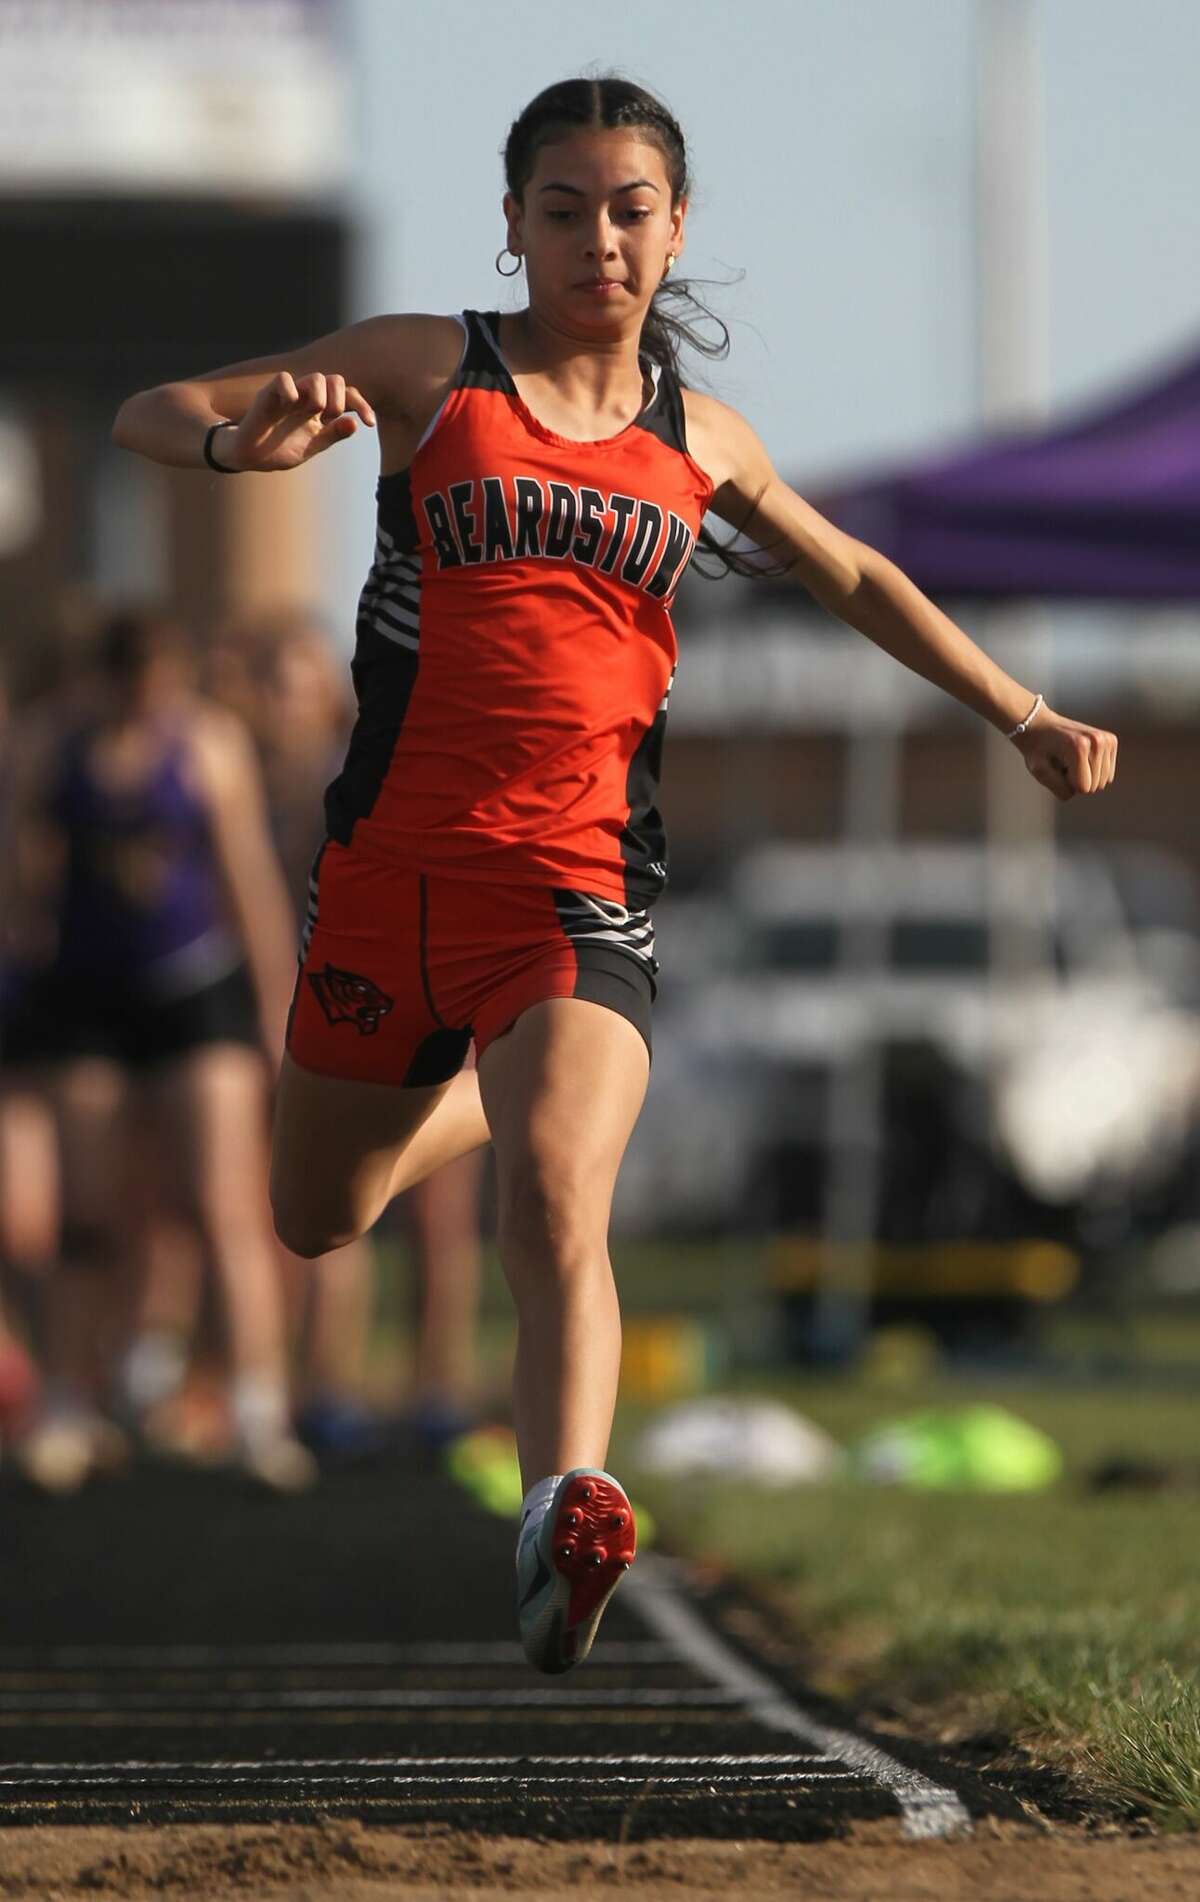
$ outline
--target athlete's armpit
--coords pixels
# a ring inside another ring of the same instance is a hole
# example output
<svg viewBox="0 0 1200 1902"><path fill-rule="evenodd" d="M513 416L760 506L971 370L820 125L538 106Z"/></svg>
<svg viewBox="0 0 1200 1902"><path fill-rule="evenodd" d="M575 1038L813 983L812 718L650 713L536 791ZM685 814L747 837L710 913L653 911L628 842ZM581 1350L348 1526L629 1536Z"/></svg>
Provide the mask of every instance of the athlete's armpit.
<svg viewBox="0 0 1200 1902"><path fill-rule="evenodd" d="M684 395L689 451L715 484L709 511L764 550L772 566L787 566L790 577L805 587L820 603L836 613L857 588L870 550L820 515L780 477L758 435L739 413L715 398L688 390Z"/></svg>

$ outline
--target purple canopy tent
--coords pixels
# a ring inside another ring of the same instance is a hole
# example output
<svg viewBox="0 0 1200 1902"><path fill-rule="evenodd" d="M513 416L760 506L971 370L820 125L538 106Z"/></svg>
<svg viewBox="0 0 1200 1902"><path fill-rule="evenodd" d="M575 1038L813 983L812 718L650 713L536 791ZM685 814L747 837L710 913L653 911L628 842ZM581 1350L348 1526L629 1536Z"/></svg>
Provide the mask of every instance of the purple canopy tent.
<svg viewBox="0 0 1200 1902"><path fill-rule="evenodd" d="M1200 356L1194 356L1174 371L1119 401L1088 410L1076 421L1045 430L1012 433L890 473L826 489L806 488L813 505L847 532L883 552L930 596L1191 600L1200 599Z"/></svg>

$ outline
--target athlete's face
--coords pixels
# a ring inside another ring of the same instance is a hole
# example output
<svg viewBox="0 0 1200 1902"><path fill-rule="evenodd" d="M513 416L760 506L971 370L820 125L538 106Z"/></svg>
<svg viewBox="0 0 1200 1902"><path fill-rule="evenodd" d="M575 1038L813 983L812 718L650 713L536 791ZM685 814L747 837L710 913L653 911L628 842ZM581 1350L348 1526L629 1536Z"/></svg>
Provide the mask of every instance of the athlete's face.
<svg viewBox="0 0 1200 1902"><path fill-rule="evenodd" d="M510 250L525 257L531 303L550 304L576 322L607 331L637 330L664 273L668 256L682 251L687 200L672 205L670 184L661 150L631 130L581 130L540 148L521 204L509 193L504 200Z"/></svg>

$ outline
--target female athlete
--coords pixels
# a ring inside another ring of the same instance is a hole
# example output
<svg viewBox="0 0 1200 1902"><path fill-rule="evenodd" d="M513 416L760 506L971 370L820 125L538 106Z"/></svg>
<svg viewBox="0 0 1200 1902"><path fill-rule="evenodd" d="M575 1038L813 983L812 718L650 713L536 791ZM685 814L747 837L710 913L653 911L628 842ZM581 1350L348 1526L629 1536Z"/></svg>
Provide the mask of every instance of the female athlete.
<svg viewBox="0 0 1200 1902"><path fill-rule="evenodd" d="M361 1235L391 1198L455 1157L491 1140L498 1165L500 1250L519 1316L513 1409L526 1495L517 1550L519 1616L527 1656L541 1671L564 1671L587 1655L602 1608L635 1553L632 1513L620 1484L603 1470L617 1387L621 1327L606 1238L614 1179L646 1090L655 965L649 907L665 881L665 844L654 799L676 649L669 610L681 575L711 512L772 552L822 605L1015 739L1030 772L1059 799L1102 790L1115 773L1116 737L1059 715L1000 669L883 557L826 522L780 479L752 428L727 405L682 385L669 274L683 250L689 186L684 137L667 108L637 86L613 77L567 81L538 94L512 127L505 150L507 250L527 271L527 307L513 314L379 315L300 348L145 391L121 407L114 440L165 464L286 472L368 426L380 429L379 538L359 609L354 673L360 712L343 770L330 789L277 1104L272 1190L279 1235L310 1256ZM461 1069L473 1033L479 1070Z"/></svg>

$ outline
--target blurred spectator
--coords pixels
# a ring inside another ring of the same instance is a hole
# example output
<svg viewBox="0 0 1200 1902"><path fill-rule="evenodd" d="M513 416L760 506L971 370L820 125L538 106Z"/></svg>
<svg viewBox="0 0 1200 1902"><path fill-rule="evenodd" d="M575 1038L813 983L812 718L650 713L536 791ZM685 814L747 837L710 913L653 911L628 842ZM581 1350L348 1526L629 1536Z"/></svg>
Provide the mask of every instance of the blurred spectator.
<svg viewBox="0 0 1200 1902"><path fill-rule="evenodd" d="M311 863L323 836L324 788L340 769L354 712L348 669L316 617L299 611L284 611L224 632L227 649L239 652L250 674L272 830L299 923L307 909ZM417 1275L416 1343L407 1421L420 1438L437 1445L469 1423L475 1398L475 1348L480 1272L479 1191L484 1161L483 1152L465 1158L408 1192L398 1213L411 1238ZM364 1240L310 1263L310 1294L306 1352L308 1399L301 1421L309 1443L320 1450L353 1450L371 1435L358 1403L370 1316L371 1246ZM237 670L226 653L222 678L237 682Z"/></svg>
<svg viewBox="0 0 1200 1902"><path fill-rule="evenodd" d="M48 1200L38 1195L40 1169L50 1156L51 1170L40 1182L54 1196L53 1145L45 1146L46 1128L39 1120L37 1099L6 1092L0 1079L0 1266L6 1271L0 1290L0 1448L27 1424L35 1400L37 1377L29 1352L11 1329L9 1318L13 1269L22 1269L40 1259L46 1232L42 1219ZM0 836L9 822L12 729L6 679L0 672ZM0 1024L11 1000L16 975L6 942L0 946ZM9 918L12 912L0 885L0 917Z"/></svg>
<svg viewBox="0 0 1200 1902"><path fill-rule="evenodd" d="M263 779L269 825L291 902L294 945L307 907L309 871L323 832L323 789L340 767L353 712L346 674L316 618L294 608L224 622L205 653L202 672L209 692L235 711L248 710ZM315 1452L348 1455L376 1449L382 1435L362 1400L372 1304L373 1250L365 1239L313 1261L301 1260L276 1243L298 1306L300 1417L301 1434Z"/></svg>
<svg viewBox="0 0 1200 1902"><path fill-rule="evenodd" d="M257 749L262 751L263 727L260 693L260 649L263 638L259 623L251 619L230 617L216 625L203 644L199 658L198 686L204 696L236 714L253 738Z"/></svg>
<svg viewBox="0 0 1200 1902"><path fill-rule="evenodd" d="M40 1415L20 1450L30 1476L49 1487L71 1487L108 1456L113 1438L101 1411L121 1333L119 1266L136 1244L137 1218L155 1205L144 1193L145 1143L151 1144L166 1203L198 1227L215 1272L227 1334L238 1457L247 1469L278 1488L306 1484L313 1467L289 1429L280 1278L266 1199L266 1071L258 1040L277 1064L294 971L294 944L282 880L268 840L259 772L240 722L194 697L187 644L174 622L154 612L133 609L110 618L99 640L94 689L82 698L64 682L15 782L9 874L17 900L17 937L41 967L20 989L7 1024L6 1063L41 1072L56 1116L62 1178L62 1263L53 1280L46 1332L47 1391ZM142 1138L132 1149L126 1138L140 1118Z"/></svg>
<svg viewBox="0 0 1200 1902"><path fill-rule="evenodd" d="M474 1425L477 1406L477 1328L481 1273L480 1190L487 1152L476 1151L435 1172L401 1198L401 1211L406 1216L415 1259L417 1315L411 1391L406 1409L407 1423L418 1439L436 1448Z"/></svg>
<svg viewBox="0 0 1200 1902"><path fill-rule="evenodd" d="M18 825L17 814L31 805L28 793L36 783L62 724L77 719L94 687L93 655L99 622L95 604L83 590L61 591L36 639L7 654L0 689L0 1258L4 1271L4 1297L9 1324L19 1327L27 1344L40 1352L43 1342L45 1284L58 1252L61 1214L57 1139L53 1115L37 1074L24 1063L15 1063L7 1029L38 969L53 953L53 842L39 825L34 810ZM33 1390L29 1383L19 1415L24 1419ZM6 1417L10 1433L19 1416L10 1405Z"/></svg>

